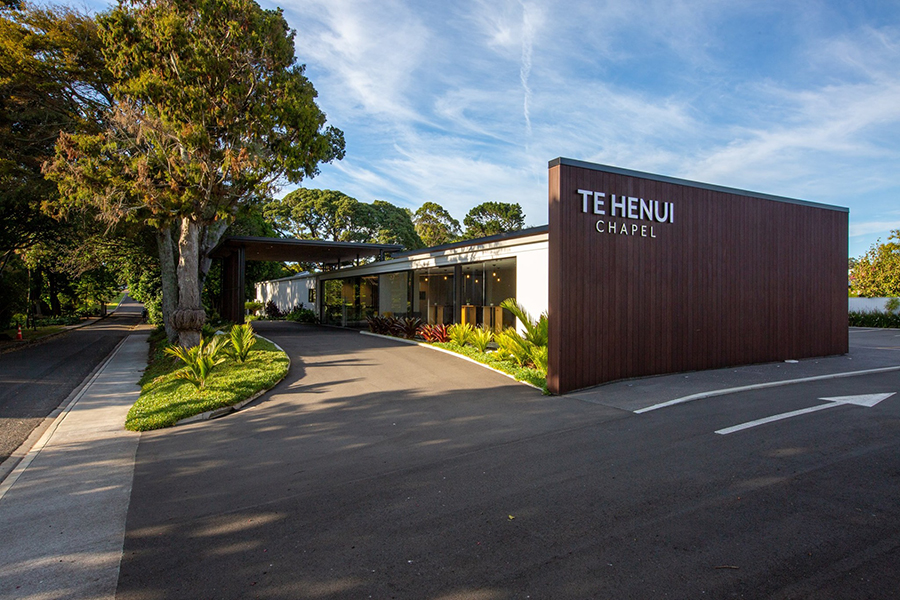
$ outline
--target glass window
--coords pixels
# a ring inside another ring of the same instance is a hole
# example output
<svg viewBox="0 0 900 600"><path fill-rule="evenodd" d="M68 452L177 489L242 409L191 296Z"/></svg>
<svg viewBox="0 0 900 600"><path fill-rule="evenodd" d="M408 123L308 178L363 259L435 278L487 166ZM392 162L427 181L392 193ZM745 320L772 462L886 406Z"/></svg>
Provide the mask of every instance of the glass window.
<svg viewBox="0 0 900 600"><path fill-rule="evenodd" d="M432 324L449 324L454 322L455 275L453 266L445 268L430 268L416 271L416 277L418 285L418 311L423 321Z"/></svg>
<svg viewBox="0 0 900 600"><path fill-rule="evenodd" d="M379 276L379 314L383 316L392 316L401 317L405 316L410 312L409 275L409 271L384 274Z"/></svg>
<svg viewBox="0 0 900 600"><path fill-rule="evenodd" d="M462 266L462 290L463 300L460 310L460 322L469 323L477 327L485 327L498 331L515 325L515 320L511 313L500 307L500 303L506 299L515 297L516 281L516 267L515 258L475 263Z"/></svg>
<svg viewBox="0 0 900 600"><path fill-rule="evenodd" d="M378 276L363 276L329 280L323 281L324 295L324 323L345 326L365 326L367 317L375 314L378 306Z"/></svg>

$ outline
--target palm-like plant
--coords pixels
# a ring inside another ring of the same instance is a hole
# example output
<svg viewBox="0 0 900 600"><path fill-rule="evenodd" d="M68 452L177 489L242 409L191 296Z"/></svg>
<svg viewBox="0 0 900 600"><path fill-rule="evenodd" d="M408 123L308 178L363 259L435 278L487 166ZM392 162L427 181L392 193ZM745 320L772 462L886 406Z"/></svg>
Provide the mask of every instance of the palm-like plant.
<svg viewBox="0 0 900 600"><path fill-rule="evenodd" d="M493 339L494 336L491 330L484 328L474 328L471 332L469 339L470 343L480 352L485 352L488 345Z"/></svg>
<svg viewBox="0 0 900 600"><path fill-rule="evenodd" d="M448 327L447 332L449 339L461 347L465 346L470 340L474 329L472 325L467 323L457 323Z"/></svg>
<svg viewBox="0 0 900 600"><path fill-rule="evenodd" d="M245 362L249 354L251 349L256 344L256 338L249 322L242 325L236 325L232 326L229 332L230 354L234 359L241 363Z"/></svg>
<svg viewBox="0 0 900 600"><path fill-rule="evenodd" d="M512 328L509 328L495 335L495 340L498 346L498 352L501 357L507 357L513 359L519 366L525 366L529 360L531 352L530 348L535 347L531 343L526 341L521 335Z"/></svg>
<svg viewBox="0 0 900 600"><path fill-rule="evenodd" d="M215 366L224 362L225 358L217 356L227 341L224 336L214 336L209 340L203 340L196 346L188 348L180 346L166 347L164 352L181 360L187 365L182 370L175 373L175 377L189 381L198 389L202 389L211 372Z"/></svg>
<svg viewBox="0 0 900 600"><path fill-rule="evenodd" d="M538 320L533 319L531 315L513 298L509 298L501 302L500 306L511 312L522 324L524 329L524 339L536 346L548 346L548 318L546 313L541 314Z"/></svg>

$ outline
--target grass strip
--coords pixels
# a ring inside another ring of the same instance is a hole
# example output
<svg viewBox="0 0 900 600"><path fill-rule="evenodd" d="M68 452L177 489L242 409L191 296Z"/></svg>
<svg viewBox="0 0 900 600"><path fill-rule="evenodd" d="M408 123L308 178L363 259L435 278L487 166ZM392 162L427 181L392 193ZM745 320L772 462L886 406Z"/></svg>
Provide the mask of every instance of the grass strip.
<svg viewBox="0 0 900 600"><path fill-rule="evenodd" d="M62 331L65 327L56 325L35 328L34 329L22 328L23 339L26 340L41 338ZM11 340L15 340L17 333L17 328L11 328L6 330L0 331L0 333L7 337Z"/></svg>
<svg viewBox="0 0 900 600"><path fill-rule="evenodd" d="M230 358L213 369L203 389L198 389L190 383L173 375L183 367L183 362L162 353L166 344L164 332L156 332L151 337L150 361L139 383L142 390L139 398L129 411L125 423L125 428L134 431L145 431L172 426L180 420L209 411L234 405L261 391L272 387L285 376L289 367L289 360L286 354L269 341L258 338L245 363L239 363Z"/></svg>
<svg viewBox="0 0 900 600"><path fill-rule="evenodd" d="M494 352L482 352L470 346L460 346L454 342L436 342L431 345L457 353L510 375L518 381L523 381L542 389L545 394L549 394L545 377L536 369L518 365L514 360L497 358Z"/></svg>

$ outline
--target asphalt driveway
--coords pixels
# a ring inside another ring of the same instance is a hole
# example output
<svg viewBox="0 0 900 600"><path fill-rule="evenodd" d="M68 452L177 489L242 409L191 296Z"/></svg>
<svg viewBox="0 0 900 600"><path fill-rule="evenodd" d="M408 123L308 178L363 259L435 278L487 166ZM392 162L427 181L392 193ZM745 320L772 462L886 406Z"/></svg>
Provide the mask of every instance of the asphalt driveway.
<svg viewBox="0 0 900 600"><path fill-rule="evenodd" d="M836 408L805 420L721 437L713 431L762 414L815 401L820 389L780 388L709 405L698 403L643 415L572 397L549 397L456 357L352 332L284 323L259 324L258 330L284 347L294 360L287 379L254 405L228 418L141 435L117 598L426 598L430 600L536 598L727 598L888 597L900 587L895 566L900 555L900 511L895 500L900 478L900 409L886 401L873 409ZM896 371L852 384L866 393L900 386ZM850 380L818 384L836 396Z"/></svg>

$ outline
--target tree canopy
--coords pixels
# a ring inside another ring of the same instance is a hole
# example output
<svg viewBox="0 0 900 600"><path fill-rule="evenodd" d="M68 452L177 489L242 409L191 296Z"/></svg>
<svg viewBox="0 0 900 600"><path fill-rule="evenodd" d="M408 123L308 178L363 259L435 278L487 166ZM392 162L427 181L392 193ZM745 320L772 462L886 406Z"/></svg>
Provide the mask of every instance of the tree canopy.
<svg viewBox="0 0 900 600"><path fill-rule="evenodd" d="M416 231L426 246L436 246L456 241L461 235L460 223L455 219L441 206L434 202L428 201L416 210L413 217Z"/></svg>
<svg viewBox="0 0 900 600"><path fill-rule="evenodd" d="M851 278L852 282L851 289L861 297L900 297L900 230L893 230L890 234L887 242L879 241L871 247L867 253L856 260L852 263Z"/></svg>
<svg viewBox="0 0 900 600"><path fill-rule="evenodd" d="M265 208L265 215L272 220L278 230L297 238L352 242L399 244L408 249L418 249L424 244L417 234L409 211L384 201L376 200L369 205L339 191L304 188L298 188L280 199L268 203Z"/></svg>
<svg viewBox="0 0 900 600"><path fill-rule="evenodd" d="M106 221L134 220L156 227L163 284L163 314L171 337L177 336L182 345L196 345L205 316L201 303L201 288L211 263L208 255L242 206L259 202L283 180L297 182L317 174L319 163L344 157L343 132L325 125L325 116L315 103L316 91L304 74L304 66L295 64L293 34L279 10L264 10L251 0L123 0L116 8L98 17L98 33L106 70L110 73L112 106L105 114L101 133L61 134L54 159L44 170L57 183L64 199L54 207L62 214L74 209L97 209Z"/></svg>
<svg viewBox="0 0 900 600"><path fill-rule="evenodd" d="M465 237L469 239L494 235L502 233L520 230L524 227L524 217L520 204L497 202L485 202L471 209L464 218L464 224L466 228Z"/></svg>
<svg viewBox="0 0 900 600"><path fill-rule="evenodd" d="M59 7L45 9L6 3L14 8L0 11L0 274L13 252L25 249L41 241L54 239L58 224L41 211L41 205L56 201L56 185L45 179L41 171L42 164L53 157L55 143L60 131L73 132L96 126L99 116L109 103L99 41L94 20L71 9Z"/></svg>

